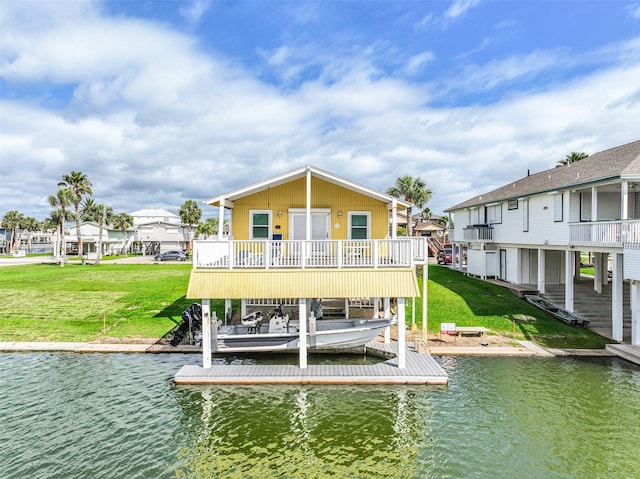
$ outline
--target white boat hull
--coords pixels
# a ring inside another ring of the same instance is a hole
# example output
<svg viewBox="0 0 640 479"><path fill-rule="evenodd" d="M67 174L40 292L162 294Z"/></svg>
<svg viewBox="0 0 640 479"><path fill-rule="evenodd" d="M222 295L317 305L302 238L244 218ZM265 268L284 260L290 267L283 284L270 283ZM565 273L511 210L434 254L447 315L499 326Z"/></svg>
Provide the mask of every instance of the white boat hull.
<svg viewBox="0 0 640 479"><path fill-rule="evenodd" d="M320 320L316 322L316 334L307 333L307 346L310 351L317 350L328 350L359 347L364 345L375 338L396 320L389 319L381 320ZM246 333L241 326L236 325L220 327L216 338L212 340L212 350L220 352L282 351L297 351L299 347L299 336L296 325L292 322L289 333L270 333L266 332Z"/></svg>

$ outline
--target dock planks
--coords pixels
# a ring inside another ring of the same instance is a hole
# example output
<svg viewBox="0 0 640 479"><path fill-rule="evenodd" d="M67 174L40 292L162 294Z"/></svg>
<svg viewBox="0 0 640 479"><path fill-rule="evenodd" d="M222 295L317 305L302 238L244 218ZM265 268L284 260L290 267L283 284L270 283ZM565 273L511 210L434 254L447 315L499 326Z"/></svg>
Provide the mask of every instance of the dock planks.
<svg viewBox="0 0 640 479"><path fill-rule="evenodd" d="M448 384L448 375L430 354L418 354L411 345L407 345L405 369L399 369L397 357L398 345L394 342L387 344L376 341L367 344L367 350L370 354L387 356L394 355L394 357L376 365L308 365L305 370L296 365L215 365L207 369L193 365L185 365L174 376L175 384L348 384L411 384L415 385L438 384Z"/></svg>

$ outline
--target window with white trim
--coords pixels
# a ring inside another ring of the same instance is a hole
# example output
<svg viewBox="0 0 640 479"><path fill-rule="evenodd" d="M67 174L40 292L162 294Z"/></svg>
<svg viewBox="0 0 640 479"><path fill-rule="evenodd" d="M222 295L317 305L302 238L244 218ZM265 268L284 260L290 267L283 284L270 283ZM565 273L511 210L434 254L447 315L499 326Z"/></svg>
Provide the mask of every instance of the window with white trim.
<svg viewBox="0 0 640 479"><path fill-rule="evenodd" d="M557 222L562 222L563 220L563 194L561 193L557 193L559 194L554 195L554 221Z"/></svg>
<svg viewBox="0 0 640 479"><path fill-rule="evenodd" d="M502 223L502 204L487 206L487 224L498 224Z"/></svg>
<svg viewBox="0 0 640 479"><path fill-rule="evenodd" d="M348 223L349 227L348 234L348 239L354 240L369 239L370 237L371 213L367 211L353 211L348 213Z"/></svg>
<svg viewBox="0 0 640 479"><path fill-rule="evenodd" d="M250 222L249 227L250 239L269 239L271 230L271 210L250 210L249 214L250 216Z"/></svg>

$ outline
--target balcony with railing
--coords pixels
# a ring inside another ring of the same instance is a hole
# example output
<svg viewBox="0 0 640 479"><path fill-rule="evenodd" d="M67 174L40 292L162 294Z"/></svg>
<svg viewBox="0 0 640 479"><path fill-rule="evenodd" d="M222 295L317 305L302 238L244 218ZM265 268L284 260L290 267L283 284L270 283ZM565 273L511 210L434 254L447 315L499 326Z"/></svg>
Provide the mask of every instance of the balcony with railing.
<svg viewBox="0 0 640 479"><path fill-rule="evenodd" d="M569 244L573 246L612 247L640 248L640 219L634 219L632 220L624 220L580 223L570 224L570 231Z"/></svg>
<svg viewBox="0 0 640 479"><path fill-rule="evenodd" d="M463 241L472 241L489 242L493 241L493 227L489 225L471 225L463 228Z"/></svg>
<svg viewBox="0 0 640 479"><path fill-rule="evenodd" d="M193 262L194 268L211 268L222 269L253 268L264 269L287 268L386 268L413 267L416 256L421 252L414 246L419 242L411 238L398 239L368 240L316 240L309 241L277 240L271 241L259 240L216 240L194 241Z"/></svg>

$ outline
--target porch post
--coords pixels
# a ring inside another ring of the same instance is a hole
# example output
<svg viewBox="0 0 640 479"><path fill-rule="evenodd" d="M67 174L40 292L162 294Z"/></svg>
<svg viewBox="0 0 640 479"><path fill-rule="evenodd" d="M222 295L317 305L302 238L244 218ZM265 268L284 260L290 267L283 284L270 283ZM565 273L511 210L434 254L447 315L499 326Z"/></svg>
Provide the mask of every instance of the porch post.
<svg viewBox="0 0 640 479"><path fill-rule="evenodd" d="M591 221L594 222L598 220L597 209L598 211L598 194L597 196L598 191L596 187L594 185L591 189L592 196L591 209Z"/></svg>
<svg viewBox="0 0 640 479"><path fill-rule="evenodd" d="M218 239L221 240L223 239L223 233L224 211L224 199L222 198L221 197L220 202L218 214Z"/></svg>
<svg viewBox="0 0 640 479"><path fill-rule="evenodd" d="M299 366L302 370L307 368L307 317L306 298L299 298Z"/></svg>
<svg viewBox="0 0 640 479"><path fill-rule="evenodd" d="M540 293L544 294L546 286L546 260L545 256L547 251L543 249L538 249L538 275L537 288Z"/></svg>
<svg viewBox="0 0 640 479"><path fill-rule="evenodd" d="M637 281L632 281L630 289L631 317L631 345L640 346L640 287Z"/></svg>
<svg viewBox="0 0 640 479"><path fill-rule="evenodd" d="M602 256L602 284L606 286L609 282L608 271L608 263L609 253L603 253ZM612 259L613 261L613 257L612 255Z"/></svg>
<svg viewBox="0 0 640 479"><path fill-rule="evenodd" d="M392 201L392 227L391 238L396 240L397 236L397 200L394 198Z"/></svg>
<svg viewBox="0 0 640 479"><path fill-rule="evenodd" d="M573 269L574 263L573 258L574 252L570 250L566 250L565 253L565 309L570 312L573 312L574 308L574 281Z"/></svg>
<svg viewBox="0 0 640 479"><path fill-rule="evenodd" d="M406 359L405 322L405 297L398 297L397 300L398 314L397 327L398 335L397 333L398 341L398 369L404 369L406 365Z"/></svg>
<svg viewBox="0 0 640 479"><path fill-rule="evenodd" d="M619 341L623 341L623 259L623 255L618 253L614 253L613 256L612 292L612 339Z"/></svg>
<svg viewBox="0 0 640 479"><path fill-rule="evenodd" d="M425 257L423 268L423 279L422 302L422 317L423 339L426 345L428 340L428 296L427 298L428 290L428 257Z"/></svg>
<svg viewBox="0 0 640 479"><path fill-rule="evenodd" d="M621 220L629 220L628 213L628 181L624 180L621 183Z"/></svg>
<svg viewBox="0 0 640 479"><path fill-rule="evenodd" d="M202 344L203 369L211 368L212 364L211 332L210 311L210 299L202 299L201 303L202 311L202 331L203 335Z"/></svg>
<svg viewBox="0 0 640 479"><path fill-rule="evenodd" d="M312 240L311 235L311 171L309 167L307 167L306 182L306 234L305 238L308 241Z"/></svg>

